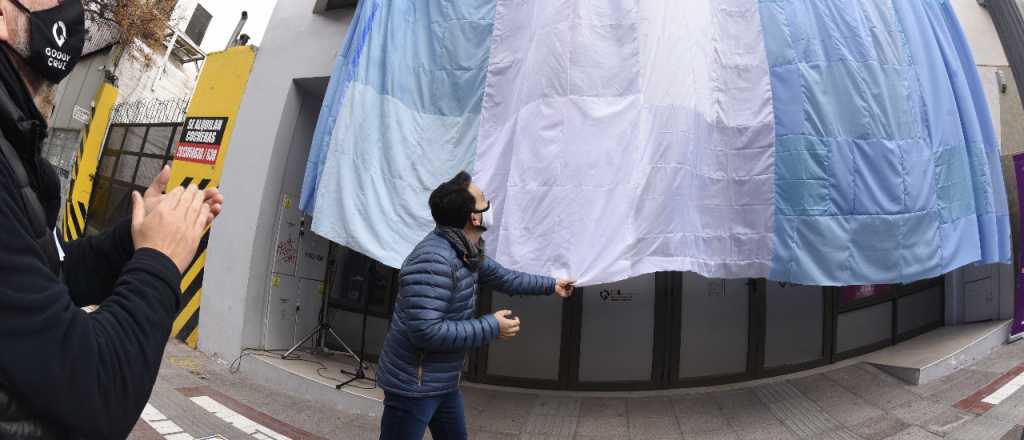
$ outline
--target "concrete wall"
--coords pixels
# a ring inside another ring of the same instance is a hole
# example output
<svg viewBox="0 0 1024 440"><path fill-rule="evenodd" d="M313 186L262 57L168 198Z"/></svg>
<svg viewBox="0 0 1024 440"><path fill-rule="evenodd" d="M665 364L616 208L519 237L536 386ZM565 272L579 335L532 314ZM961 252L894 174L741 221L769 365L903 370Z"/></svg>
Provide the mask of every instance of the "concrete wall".
<svg viewBox="0 0 1024 440"><path fill-rule="evenodd" d="M72 117L75 105L92 112L96 95L105 77L104 71L109 61L111 49L105 49L83 58L68 77L60 83L55 100L56 106L49 122L50 127L59 129L80 130L86 125Z"/></svg>
<svg viewBox="0 0 1024 440"><path fill-rule="evenodd" d="M116 74L118 78L118 86L120 91L119 102L129 102L144 99L154 98L163 99L178 99L190 97L197 81L200 67L195 63L183 65L175 60L173 56L169 59L162 75L154 88L154 82L157 78L164 53L154 53L153 65L148 68L138 60L126 55L119 65Z"/></svg>
<svg viewBox="0 0 1024 440"><path fill-rule="evenodd" d="M1009 67L1001 67L1000 70L1007 83L1007 91L1000 95L1000 99L1002 150L1002 155L1024 153L1024 106L1021 102L1017 84L1015 83L1013 74Z"/></svg>
<svg viewBox="0 0 1024 440"><path fill-rule="evenodd" d="M292 144L302 105L302 93L294 79L329 76L353 13L351 9L340 10L321 15L311 13L315 0L278 1L259 52L231 141L232 152L226 160L221 189L228 200L210 241L200 321L199 349L228 361L238 355L242 347L260 346L272 250L271 244L290 149L302 147Z"/></svg>
<svg viewBox="0 0 1024 440"><path fill-rule="evenodd" d="M991 18L987 10L978 4L978 0L950 0L964 30L975 57L976 64L983 66L1008 66L1008 61Z"/></svg>

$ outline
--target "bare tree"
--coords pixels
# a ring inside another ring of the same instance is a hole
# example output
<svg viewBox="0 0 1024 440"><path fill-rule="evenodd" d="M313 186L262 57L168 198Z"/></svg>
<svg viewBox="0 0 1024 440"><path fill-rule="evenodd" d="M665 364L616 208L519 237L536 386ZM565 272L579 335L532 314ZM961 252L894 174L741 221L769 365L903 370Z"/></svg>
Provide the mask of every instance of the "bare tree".
<svg viewBox="0 0 1024 440"><path fill-rule="evenodd" d="M176 4L176 0L82 0L87 20L93 23L95 28L117 32L117 44L114 65L114 71L126 53L134 57L149 67L153 61L153 53L165 51L165 42Z"/></svg>

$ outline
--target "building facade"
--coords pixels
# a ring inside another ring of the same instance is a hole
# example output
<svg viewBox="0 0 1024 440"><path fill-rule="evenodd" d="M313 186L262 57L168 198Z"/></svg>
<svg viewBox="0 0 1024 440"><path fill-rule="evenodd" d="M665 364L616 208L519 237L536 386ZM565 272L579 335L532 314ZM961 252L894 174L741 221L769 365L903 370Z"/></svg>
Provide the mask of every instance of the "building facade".
<svg viewBox="0 0 1024 440"><path fill-rule="evenodd" d="M714 280L687 273L652 274L608 285L584 288L568 302L555 298L513 298L486 291L480 297L480 311L512 309L525 323L520 336L475 352L467 364L467 378L477 382L548 389L621 390L672 388L742 381L816 367L886 347L944 326L1009 319L1013 312L1013 270L1006 266L969 267L942 278L901 285L830 288L796 286L761 280ZM335 61L353 14L352 1L301 0L278 3L259 53L231 142L237 146L225 165L222 188L231 203L211 235L200 321L199 349L227 361L236 358L244 348L285 349L302 339L320 321L322 293L332 300L326 319L350 346L362 339L364 313L368 357L373 360L386 334L397 286L396 271L329 244L307 230L311 220L300 213L297 205L313 132ZM973 48L1007 157L1024 149L1021 108L1007 59L988 12L974 0L953 1Z"/></svg>

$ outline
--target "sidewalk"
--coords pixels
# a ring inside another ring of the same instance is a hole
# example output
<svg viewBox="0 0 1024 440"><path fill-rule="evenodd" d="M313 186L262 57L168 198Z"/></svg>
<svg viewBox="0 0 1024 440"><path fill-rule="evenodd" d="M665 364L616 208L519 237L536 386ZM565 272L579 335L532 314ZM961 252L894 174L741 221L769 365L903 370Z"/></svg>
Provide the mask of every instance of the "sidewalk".
<svg viewBox="0 0 1024 440"><path fill-rule="evenodd" d="M468 385L463 388L471 439L754 439L919 440L944 438L962 440L1020 440L1024 434L1024 391L1018 391L992 406L982 401L1024 371L1024 342L1001 347L983 360L946 378L919 387L909 386L864 363L800 377L726 391L692 392L655 398L617 398L523 393ZM359 415L342 408L324 408L300 396L276 393L246 378L244 363L241 374L230 374L226 368L174 342L168 348L151 405L164 418L140 423L131 438L180 440L219 434L228 439L258 438L299 439L377 439L380 413ZM180 431L162 432L152 426L170 427L160 421L171 421Z"/></svg>

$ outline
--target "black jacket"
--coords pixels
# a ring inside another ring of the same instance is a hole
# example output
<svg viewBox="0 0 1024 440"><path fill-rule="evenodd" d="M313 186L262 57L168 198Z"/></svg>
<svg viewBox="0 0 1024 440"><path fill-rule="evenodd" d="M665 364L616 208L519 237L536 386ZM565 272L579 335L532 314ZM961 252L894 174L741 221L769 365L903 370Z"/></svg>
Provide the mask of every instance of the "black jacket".
<svg viewBox="0 0 1024 440"><path fill-rule="evenodd" d="M180 273L172 261L161 253L146 248L135 252L127 219L106 233L63 244L66 255L58 274L52 270L22 200L16 192L13 167L0 154L0 438L30 438L47 436L22 432L26 418L39 420L59 438L80 439L123 439L130 433L150 396L173 321L180 305ZM0 47L0 136L14 147L44 208L47 226L52 232L60 205L59 182L51 166L39 157L40 145L47 128L4 50ZM100 304L99 311L87 315L80 306Z"/></svg>

